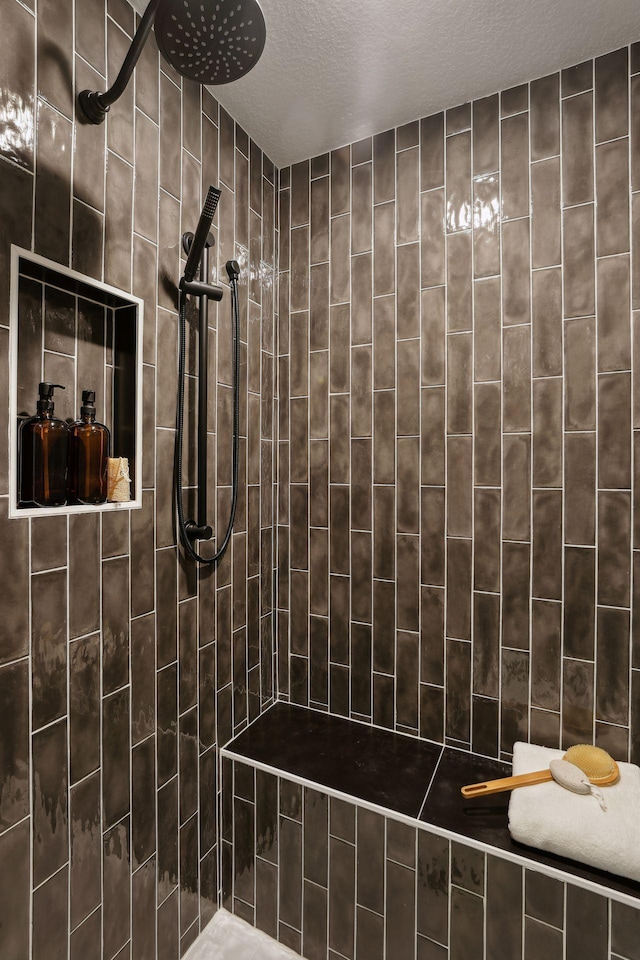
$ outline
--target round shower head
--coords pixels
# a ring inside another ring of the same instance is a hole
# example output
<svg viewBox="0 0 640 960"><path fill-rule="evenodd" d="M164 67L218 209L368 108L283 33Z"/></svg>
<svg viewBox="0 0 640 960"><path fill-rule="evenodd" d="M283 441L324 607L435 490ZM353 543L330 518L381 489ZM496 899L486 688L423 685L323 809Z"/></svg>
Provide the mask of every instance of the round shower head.
<svg viewBox="0 0 640 960"><path fill-rule="evenodd" d="M234 81L252 69L260 58L265 44L266 32L264 17L257 0L167 0L160 4L155 20L155 34L158 47L163 57L184 77L203 84L219 85Z"/></svg>

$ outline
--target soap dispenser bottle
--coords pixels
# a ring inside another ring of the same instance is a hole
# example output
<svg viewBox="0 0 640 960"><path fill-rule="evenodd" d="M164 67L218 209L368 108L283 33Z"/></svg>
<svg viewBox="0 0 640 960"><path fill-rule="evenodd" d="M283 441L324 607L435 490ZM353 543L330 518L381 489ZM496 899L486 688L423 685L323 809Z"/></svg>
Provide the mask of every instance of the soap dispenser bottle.
<svg viewBox="0 0 640 960"><path fill-rule="evenodd" d="M67 495L67 472L68 428L65 422L54 417L53 391L57 388L65 389L62 385L40 382L39 387L39 397L36 416L22 422L19 431L19 501L24 504L34 504L44 507L60 506L66 503Z"/></svg>
<svg viewBox="0 0 640 960"><path fill-rule="evenodd" d="M95 398L95 391L85 389L82 394L82 404L80 418L69 427L69 451L68 490L70 502L76 502L84 504L103 504L107 498L107 461L110 454L110 431L105 425L96 421Z"/></svg>

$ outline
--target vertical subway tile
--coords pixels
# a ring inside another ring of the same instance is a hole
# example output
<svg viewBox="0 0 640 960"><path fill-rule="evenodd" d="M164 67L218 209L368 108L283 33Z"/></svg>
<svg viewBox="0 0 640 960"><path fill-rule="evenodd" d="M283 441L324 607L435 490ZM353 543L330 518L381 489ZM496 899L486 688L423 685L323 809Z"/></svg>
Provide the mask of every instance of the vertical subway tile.
<svg viewBox="0 0 640 960"><path fill-rule="evenodd" d="M630 538L630 494L625 491L600 491L598 495L598 569L597 573L598 593L598 602L607 605L628 607L630 600L630 560L629 556Z"/></svg>
<svg viewBox="0 0 640 960"><path fill-rule="evenodd" d="M526 111L528 104L528 84L522 84L502 91L501 96L501 117L511 116Z"/></svg>
<svg viewBox="0 0 640 960"><path fill-rule="evenodd" d="M530 86L531 159L534 161L555 156L560 153L560 103L559 74L556 73L532 82Z"/></svg>
<svg viewBox="0 0 640 960"><path fill-rule="evenodd" d="M396 162L396 205L397 227L397 243L401 244L419 240L419 147L413 147L398 154Z"/></svg>
<svg viewBox="0 0 640 960"><path fill-rule="evenodd" d="M533 492L533 555L532 588L534 597L560 600L562 597L562 495L561 491L552 490L546 491L538 490Z"/></svg>
<svg viewBox="0 0 640 960"><path fill-rule="evenodd" d="M445 383L445 291L443 286L422 291L421 302L421 314L422 334L421 341L422 359L421 363L422 373L422 386L439 385Z"/></svg>
<svg viewBox="0 0 640 960"><path fill-rule="evenodd" d="M67 757L67 723L63 720L38 732L33 739L33 814L34 826L33 875L34 883L38 884L57 870L68 860L68 825L67 788L68 781Z"/></svg>
<svg viewBox="0 0 640 960"><path fill-rule="evenodd" d="M70 835L71 839L70 882L70 919L72 928L83 920L99 905L101 898L101 838L99 773L97 772L70 791Z"/></svg>
<svg viewBox="0 0 640 960"><path fill-rule="evenodd" d="M310 255L312 264L328 260L329 256L329 178L326 177L312 181L310 191L310 223L311 227L310 242Z"/></svg>
<svg viewBox="0 0 640 960"><path fill-rule="evenodd" d="M593 85L593 60L588 60L561 71L561 95L563 98L573 96L583 91L592 89Z"/></svg>
<svg viewBox="0 0 640 960"><path fill-rule="evenodd" d="M566 656L587 660L593 660L595 612L595 549L567 547L565 551L564 649Z"/></svg>
<svg viewBox="0 0 640 960"><path fill-rule="evenodd" d="M389 130L374 136L373 141L373 164L374 204L382 203L394 198L395 194L395 130Z"/></svg>
<svg viewBox="0 0 640 960"><path fill-rule="evenodd" d="M372 250L372 165L368 162L352 168L352 223L351 254L357 254ZM318 181L313 181L312 186L313 192L314 184Z"/></svg>
<svg viewBox="0 0 640 960"><path fill-rule="evenodd" d="M533 273L532 284L532 365L533 377L561 375L562 370L562 272L560 268L540 270Z"/></svg>
<svg viewBox="0 0 640 960"><path fill-rule="evenodd" d="M445 205L443 189L435 189L421 195L421 281L422 287L429 287L444 283L445 277L445 251L444 228Z"/></svg>
<svg viewBox="0 0 640 960"><path fill-rule="evenodd" d="M130 884L129 880L130 860L130 839L128 818L110 829L103 837L103 946L105 954L115 957L122 946L128 941L130 933Z"/></svg>
<svg viewBox="0 0 640 960"><path fill-rule="evenodd" d="M474 490L474 539L475 543L474 564L474 589L498 592L500 581L500 536L501 526L500 489L479 489Z"/></svg>
<svg viewBox="0 0 640 960"><path fill-rule="evenodd" d="M280 920L299 929L301 924L302 908L302 830L301 825L287 818L280 818L280 853L279 886Z"/></svg>
<svg viewBox="0 0 640 960"><path fill-rule="evenodd" d="M504 222L502 227L503 247L502 287L503 303L503 321L504 325L515 324L526 324L530 322L530 290L529 269L530 255L529 218L522 218L509 222Z"/></svg>
<svg viewBox="0 0 640 960"><path fill-rule="evenodd" d="M595 60L595 133L596 143L612 140L626 135L628 127L628 49L624 47Z"/></svg>
<svg viewBox="0 0 640 960"><path fill-rule="evenodd" d="M484 696L497 696L499 692L500 619L499 598L496 594L474 593L473 687L475 692Z"/></svg>
<svg viewBox="0 0 640 960"><path fill-rule="evenodd" d="M62 869L34 891L33 900L32 933L32 955L35 960L42 960L46 957L52 960L64 960L68 951L68 867Z"/></svg>
<svg viewBox="0 0 640 960"><path fill-rule="evenodd" d="M75 641L69 645L69 729L70 777L72 783L80 780L99 766L100 758L100 639L98 634L92 635Z"/></svg>
<svg viewBox="0 0 640 960"><path fill-rule="evenodd" d="M329 904L329 946L350 960L354 955L355 886L355 852L353 847L331 836L330 841Z"/></svg>
<svg viewBox="0 0 640 960"><path fill-rule="evenodd" d="M444 113L438 113L420 121L421 169L421 190L424 191L444 185Z"/></svg>
<svg viewBox="0 0 640 960"><path fill-rule="evenodd" d="M583 661L572 660L565 658L563 662L563 720L562 745L566 748L574 744L582 743L591 739L593 727L594 697L594 664Z"/></svg>
<svg viewBox="0 0 640 960"><path fill-rule="evenodd" d="M130 715L129 692L126 687L103 700L103 732L102 755L103 779L103 813L105 825L112 825L129 813L130 803L130 775L128 758Z"/></svg>
<svg viewBox="0 0 640 960"><path fill-rule="evenodd" d="M3 759L2 789L0 793L0 824L4 830L11 826L29 813L29 783L30 771L29 748L29 712L28 663L23 662L6 666L0 670L0 685L3 703L10 704L10 709L6 709L2 724L1 747Z"/></svg>
<svg viewBox="0 0 640 960"><path fill-rule="evenodd" d="M448 233L466 230L471 227L471 136L467 131L446 139L446 181L447 185L446 208L446 228Z"/></svg>
<svg viewBox="0 0 640 960"><path fill-rule="evenodd" d="M474 179L473 202L474 271L475 278L496 276L500 271L499 180L497 174Z"/></svg>
<svg viewBox="0 0 640 960"><path fill-rule="evenodd" d="M629 144L627 138L602 144L596 146L596 177L597 213L596 248L599 258L629 250Z"/></svg>
<svg viewBox="0 0 640 960"><path fill-rule="evenodd" d="M583 433L581 434L566 434L565 439L565 542L569 544L586 545L595 543L595 433Z"/></svg>
<svg viewBox="0 0 640 960"><path fill-rule="evenodd" d="M447 239L447 280L449 296L447 298L447 327L449 332L454 332L470 330L472 325L472 244L470 232L458 232Z"/></svg>
<svg viewBox="0 0 640 960"><path fill-rule="evenodd" d="M612 902L611 907L611 948L621 955L625 955L633 958L633 953L637 953L638 933L638 916L634 908L622 903Z"/></svg>
<svg viewBox="0 0 640 960"><path fill-rule="evenodd" d="M507 220L528 216L529 198L527 147L529 136L529 122L527 113L523 113L501 120L501 166L502 218Z"/></svg>
<svg viewBox="0 0 640 960"><path fill-rule="evenodd" d="M442 684L444 676L444 651L445 617L444 588L427 586L421 588L421 681Z"/></svg>
<svg viewBox="0 0 640 960"><path fill-rule="evenodd" d="M411 959L415 954L415 871L388 859L387 864L387 886L385 907L387 916L386 933L386 940L387 952L398 950L401 956Z"/></svg>
<svg viewBox="0 0 640 960"><path fill-rule="evenodd" d="M565 207L583 203L593 200L593 96L591 92L586 92L562 101L562 136L563 148L562 161L563 203Z"/></svg>
<svg viewBox="0 0 640 960"><path fill-rule="evenodd" d="M544 709L559 710L560 704L561 609L559 604L534 600L532 608L531 669L532 703Z"/></svg>
<svg viewBox="0 0 640 960"><path fill-rule="evenodd" d="M595 324L592 318L570 322L565 325L565 429L570 430L590 430L595 428L595 369L596 361Z"/></svg>
<svg viewBox="0 0 640 960"><path fill-rule="evenodd" d="M32 696L33 724L34 730L61 717L66 711L67 639L66 589L67 585L67 571L62 569L41 574L32 581Z"/></svg>
<svg viewBox="0 0 640 960"><path fill-rule="evenodd" d="M560 487L562 483L562 384L559 378L546 378L533 380L533 483L535 487Z"/></svg>
<svg viewBox="0 0 640 960"><path fill-rule="evenodd" d="M593 892L568 884L566 904L566 960L574 960L585 950L589 951L595 960L600 960L606 958L608 933L607 912L608 905L605 898Z"/></svg>
<svg viewBox="0 0 640 960"><path fill-rule="evenodd" d="M0 852L4 862L14 864L10 879L8 875L0 887L0 894L5 920L3 927L3 938L4 948L15 956L28 956L30 944L30 925L31 921L29 908L30 890L30 828L28 820L24 820L12 829L4 832L0 837Z"/></svg>
<svg viewBox="0 0 640 960"><path fill-rule="evenodd" d="M531 261L534 268L550 266L561 263L560 160L556 157L532 165L531 176L532 200L532 226Z"/></svg>
<svg viewBox="0 0 640 960"><path fill-rule="evenodd" d="M629 695L627 678L629 666L629 637L630 619L628 611L605 608L600 608L597 615L596 694L596 714L598 719L623 725L628 722L629 702Z"/></svg>
<svg viewBox="0 0 640 960"><path fill-rule="evenodd" d="M598 333L598 369L600 372L631 369L630 287L629 260L627 256L611 256L597 262L597 280L598 284L597 307Z"/></svg>
<svg viewBox="0 0 640 960"><path fill-rule="evenodd" d="M470 722L471 704L470 699L471 655L470 644L461 641L449 639L446 646L447 667L446 684L446 735L460 741L470 741Z"/></svg>
<svg viewBox="0 0 640 960"><path fill-rule="evenodd" d="M453 960L470 960L477 955L478 945L484 943L484 907L482 899L471 893L452 886L450 907L451 915L451 924L450 955Z"/></svg>
<svg viewBox="0 0 640 960"><path fill-rule="evenodd" d="M530 475L531 449L530 436L525 434L514 434L504 436L503 451L504 495L503 518L503 538L510 540L528 540L530 536L530 510L531 492L529 482Z"/></svg>
<svg viewBox="0 0 640 960"><path fill-rule="evenodd" d="M530 544L526 543L503 542L502 584L503 605L502 612L502 645L526 650L529 646L529 612Z"/></svg>
<svg viewBox="0 0 640 960"><path fill-rule="evenodd" d="M449 856L449 843L442 838L419 829L418 836L417 888L417 926L418 932L440 943L446 943L448 936Z"/></svg>
<svg viewBox="0 0 640 960"><path fill-rule="evenodd" d="M471 609L471 541L462 539L449 539L448 543L447 562L447 593L446 600L447 604L446 619L448 636L464 639L468 639L470 635Z"/></svg>
<svg viewBox="0 0 640 960"><path fill-rule="evenodd" d="M474 281L474 323L475 339L474 362L474 380L479 381L499 380L501 376L501 351L500 347L501 323L500 282L498 277Z"/></svg>
<svg viewBox="0 0 640 960"><path fill-rule="evenodd" d="M473 173L475 177L496 171L499 166L499 111L498 94L474 101L472 105L473 121L472 125L473 135L473 152L474 164Z"/></svg>
<svg viewBox="0 0 640 960"><path fill-rule="evenodd" d="M523 892L523 871L521 866L490 855L487 859L487 894L486 899L487 921L486 936L487 956L497 956L503 951L516 960L522 956L522 923L521 908ZM498 902L503 905L502 909L507 908L503 924L499 922L495 906Z"/></svg>
<svg viewBox="0 0 640 960"><path fill-rule="evenodd" d="M629 488L631 484L631 376L625 372L598 377L598 487L603 488Z"/></svg>
<svg viewBox="0 0 640 960"><path fill-rule="evenodd" d="M38 100L36 145L37 167L35 186L35 248L37 253L68 264L69 234L70 177L72 130L68 120L42 100ZM126 232L126 237L130 237L130 228ZM130 243L130 238L123 245Z"/></svg>

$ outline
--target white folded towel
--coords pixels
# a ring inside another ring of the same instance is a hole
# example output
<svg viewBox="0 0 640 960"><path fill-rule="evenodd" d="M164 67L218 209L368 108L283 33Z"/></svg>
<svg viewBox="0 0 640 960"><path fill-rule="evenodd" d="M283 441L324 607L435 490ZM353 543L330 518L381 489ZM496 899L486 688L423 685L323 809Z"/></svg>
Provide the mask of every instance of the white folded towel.
<svg viewBox="0 0 640 960"><path fill-rule="evenodd" d="M593 795L577 795L553 782L513 789L509 805L509 828L512 838L521 843L560 855L636 881L640 881L640 768L634 764L618 763L620 778L616 784L600 788L608 807L604 812ZM513 774L518 775L548 768L550 760L563 757L565 752L517 741L514 745Z"/></svg>

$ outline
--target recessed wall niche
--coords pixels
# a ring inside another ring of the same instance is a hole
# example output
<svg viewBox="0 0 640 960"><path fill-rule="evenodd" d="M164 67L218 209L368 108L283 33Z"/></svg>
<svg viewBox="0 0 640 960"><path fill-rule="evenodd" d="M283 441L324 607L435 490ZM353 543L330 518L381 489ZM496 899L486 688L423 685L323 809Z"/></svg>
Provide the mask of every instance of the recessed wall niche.
<svg viewBox="0 0 640 960"><path fill-rule="evenodd" d="M96 281L26 250L12 245L10 321L10 485L9 514L11 518L140 508L142 503L142 336L144 302L121 290ZM40 381L64 385L65 389L55 391L55 416L69 424L79 417L83 390L95 390L96 419L106 424L111 433L111 457L128 457L131 480L131 499L123 502L108 502L97 505L71 504L54 507L21 506L19 500L19 426L21 421L35 414Z"/></svg>

